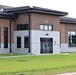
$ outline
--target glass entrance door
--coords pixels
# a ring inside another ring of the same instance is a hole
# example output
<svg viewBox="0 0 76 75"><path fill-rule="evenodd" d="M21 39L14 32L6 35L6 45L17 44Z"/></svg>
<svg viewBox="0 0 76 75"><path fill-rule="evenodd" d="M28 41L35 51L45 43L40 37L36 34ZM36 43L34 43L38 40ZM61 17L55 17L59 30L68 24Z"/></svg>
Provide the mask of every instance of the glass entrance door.
<svg viewBox="0 0 76 75"><path fill-rule="evenodd" d="M51 38L42 38L40 39L41 49L41 53L53 53L53 39Z"/></svg>

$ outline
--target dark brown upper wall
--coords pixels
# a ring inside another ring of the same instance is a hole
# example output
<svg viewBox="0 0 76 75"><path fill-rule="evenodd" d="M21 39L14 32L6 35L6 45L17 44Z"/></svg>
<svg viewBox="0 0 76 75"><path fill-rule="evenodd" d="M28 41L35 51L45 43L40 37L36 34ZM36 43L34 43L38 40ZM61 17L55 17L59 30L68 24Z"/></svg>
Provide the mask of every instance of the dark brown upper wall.
<svg viewBox="0 0 76 75"><path fill-rule="evenodd" d="M9 32L10 20L6 19L1 19L0 17L0 22L1 34L1 43L4 43L4 27L8 27L8 43L9 41L9 36L10 32Z"/></svg>
<svg viewBox="0 0 76 75"><path fill-rule="evenodd" d="M0 22L1 34L1 43L4 43L4 27L8 27L8 43L10 43L10 19L4 19L0 18ZM12 38L13 37L13 23L12 25L12 29L11 27L12 35ZM13 38L12 39L12 43L13 42Z"/></svg>
<svg viewBox="0 0 76 75"><path fill-rule="evenodd" d="M60 27L60 17L59 16L51 15L43 14L35 13L31 13L31 30L40 30L40 24L46 24L53 25L53 29L54 31L58 31ZM49 22L46 22L47 21Z"/></svg>
<svg viewBox="0 0 76 75"><path fill-rule="evenodd" d="M61 40L60 38L61 41L59 42L64 43L65 43L65 24L60 24L60 36Z"/></svg>
<svg viewBox="0 0 76 75"><path fill-rule="evenodd" d="M25 14L19 14L19 17L14 21L15 23L15 31L16 29L16 25L19 24L28 24L28 16Z"/></svg>
<svg viewBox="0 0 76 75"><path fill-rule="evenodd" d="M68 43L68 31L76 31L76 24L68 24L62 23L60 24L61 36L61 43Z"/></svg>
<svg viewBox="0 0 76 75"><path fill-rule="evenodd" d="M65 36L66 36L65 39L66 37L65 41L68 42L68 35L67 37L69 29L71 31L76 31L76 24L65 24L65 33L66 31Z"/></svg>

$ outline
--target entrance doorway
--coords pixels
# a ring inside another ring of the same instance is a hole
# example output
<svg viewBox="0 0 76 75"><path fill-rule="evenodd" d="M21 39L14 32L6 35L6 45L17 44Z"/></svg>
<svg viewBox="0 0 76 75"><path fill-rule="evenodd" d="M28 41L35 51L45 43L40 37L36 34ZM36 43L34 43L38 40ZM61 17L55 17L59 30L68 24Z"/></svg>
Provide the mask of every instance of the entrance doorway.
<svg viewBox="0 0 76 75"><path fill-rule="evenodd" d="M53 53L53 38L41 38L40 41L41 49L41 53Z"/></svg>

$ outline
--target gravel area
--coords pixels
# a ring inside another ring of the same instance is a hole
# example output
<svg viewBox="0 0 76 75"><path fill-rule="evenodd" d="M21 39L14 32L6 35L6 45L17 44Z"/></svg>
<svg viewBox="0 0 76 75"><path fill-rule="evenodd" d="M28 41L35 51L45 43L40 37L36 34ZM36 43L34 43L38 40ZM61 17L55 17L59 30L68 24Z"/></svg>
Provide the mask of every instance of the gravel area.
<svg viewBox="0 0 76 75"><path fill-rule="evenodd" d="M72 72L74 73L68 73L56 74L54 75L76 75L76 72Z"/></svg>

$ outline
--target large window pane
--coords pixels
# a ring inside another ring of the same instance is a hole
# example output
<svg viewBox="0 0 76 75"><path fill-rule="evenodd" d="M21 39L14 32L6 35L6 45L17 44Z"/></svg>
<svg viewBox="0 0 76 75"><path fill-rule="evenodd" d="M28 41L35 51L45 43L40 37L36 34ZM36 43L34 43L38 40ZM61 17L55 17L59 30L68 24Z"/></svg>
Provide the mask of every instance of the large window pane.
<svg viewBox="0 0 76 75"><path fill-rule="evenodd" d="M43 25L40 25L40 30L43 30Z"/></svg>
<svg viewBox="0 0 76 75"><path fill-rule="evenodd" d="M51 25L47 25L43 24L45 25L40 25L40 30L46 30L50 31L53 30L53 26Z"/></svg>
<svg viewBox="0 0 76 75"><path fill-rule="evenodd" d="M17 26L17 30L28 30L28 24L18 24Z"/></svg>
<svg viewBox="0 0 76 75"><path fill-rule="evenodd" d="M28 37L24 37L24 48L29 48L29 38Z"/></svg>
<svg viewBox="0 0 76 75"><path fill-rule="evenodd" d="M68 35L72 34L70 33L72 32L68 31Z"/></svg>
<svg viewBox="0 0 76 75"><path fill-rule="evenodd" d="M21 37L17 37L17 48L21 48Z"/></svg>
<svg viewBox="0 0 76 75"><path fill-rule="evenodd" d="M48 25L44 25L44 30L48 30Z"/></svg>
<svg viewBox="0 0 76 75"><path fill-rule="evenodd" d="M68 46L71 47L76 47L76 33L75 35L76 31L68 31Z"/></svg>
<svg viewBox="0 0 76 75"><path fill-rule="evenodd" d="M53 29L52 26L49 26L49 30L52 30Z"/></svg>
<svg viewBox="0 0 76 75"><path fill-rule="evenodd" d="M71 35L75 35L75 31L71 31Z"/></svg>
<svg viewBox="0 0 76 75"><path fill-rule="evenodd" d="M4 48L8 48L8 28L6 27L4 27Z"/></svg>

